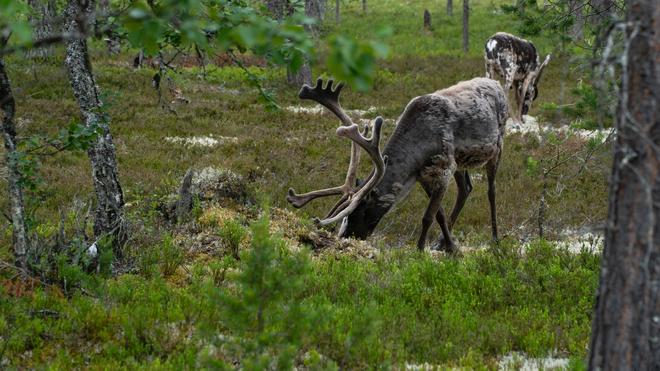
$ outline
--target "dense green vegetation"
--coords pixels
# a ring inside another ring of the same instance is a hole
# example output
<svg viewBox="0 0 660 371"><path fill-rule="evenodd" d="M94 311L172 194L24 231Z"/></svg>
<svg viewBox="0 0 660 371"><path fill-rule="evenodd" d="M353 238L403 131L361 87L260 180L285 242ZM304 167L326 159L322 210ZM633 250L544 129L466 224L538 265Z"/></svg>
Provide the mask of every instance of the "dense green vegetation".
<svg viewBox="0 0 660 371"><path fill-rule="evenodd" d="M280 365L304 364L314 368L354 368L421 363L476 367L497 365L497 356L515 350L542 357L551 351L575 357L577 366L589 336L589 319L592 308L591 296L597 284L598 256L588 252L575 254L543 242L534 244L523 254L511 239L499 245L452 260L440 255L420 254L409 249L383 251L371 259L345 254L311 257L307 251L292 252L280 238L268 236L268 220L261 220L252 226L252 248L242 253L240 263L231 258L196 261L176 268L180 278L168 277L170 260L159 261L160 271L107 278L68 271L60 273L81 289L64 292L56 286L28 287L21 297L1 300L3 347L13 363L29 367L48 362L54 368L89 367L93 368L142 367L176 368L197 366L230 366L239 358L246 367L259 369L277 360ZM165 243L144 248L158 250L167 249Z"/></svg>
<svg viewBox="0 0 660 371"><path fill-rule="evenodd" d="M112 252L99 240L100 257L91 260L81 240L60 251L50 251L61 233L75 237L92 196L89 167L83 151L67 151L44 159L40 171L44 182L28 194L29 217L42 249L36 253L43 273L25 283L9 265L0 265L0 367L131 369L229 368L239 364L247 368L306 366L310 368L359 368L427 363L446 367L495 368L501 356L515 351L538 357L553 355L570 358L572 368L580 368L586 352L599 264L598 253L569 250L555 242L536 239L538 210L543 181L529 160L578 153L586 146L580 137L510 135L505 140L505 151L498 175L498 213L503 242L490 245L486 185L481 171L473 172L474 189L454 230L464 256L451 258L435 252L417 253L413 246L427 197L418 188L388 215L367 243L352 241L319 243L309 217L324 214L333 200L321 200L300 211L288 210L284 197L289 187L304 191L342 183L349 155L349 143L333 134L338 122L334 116L292 111L290 107L312 107L296 98L298 88L285 85L286 70L264 66L264 61L252 55L239 56L283 109L273 112L264 106L256 89L246 81L244 71L219 55L211 55L212 63L202 70L192 57L180 57L166 87L180 90L190 103L178 102L166 91L176 115L160 107L151 83L154 69L130 69L133 50L108 58L99 42L93 50L93 63L111 121L132 232L123 257L111 266ZM451 20L445 15L444 4L436 1L370 1L368 15L361 14L359 1L349 1L342 4L342 22L337 26L329 13L321 35L328 40L342 33L362 39L380 38L383 28L389 28L390 56L379 62L371 92L345 90L340 101L347 110L373 110L362 117L396 119L411 98L484 74L482 42L495 31L516 31L516 20L500 11L498 2L472 1L470 53L462 55L458 3ZM54 58L35 64L18 54L5 58L16 95L20 136L54 134L79 114L63 69L61 51ZM577 160L563 164L559 172L576 176L550 178L546 217L546 238L557 241L565 231L596 227L605 219L609 149L598 146L585 167ZM196 203L189 221L175 226L163 217L162 208L188 168L201 169L210 166L241 174L250 202L230 198ZM552 105L572 105L580 73L562 56L550 63L531 114L558 124L573 121ZM1 222L0 260L11 261L10 224ZM215 138L220 143L212 146L182 145L166 138ZM540 36L534 41L543 55L552 51L553 39ZM424 8L432 11L434 30L426 31L421 27ZM454 200L452 187L444 203L448 209ZM317 65L313 75L324 75L323 64ZM384 129L387 138L394 125L389 120Z"/></svg>

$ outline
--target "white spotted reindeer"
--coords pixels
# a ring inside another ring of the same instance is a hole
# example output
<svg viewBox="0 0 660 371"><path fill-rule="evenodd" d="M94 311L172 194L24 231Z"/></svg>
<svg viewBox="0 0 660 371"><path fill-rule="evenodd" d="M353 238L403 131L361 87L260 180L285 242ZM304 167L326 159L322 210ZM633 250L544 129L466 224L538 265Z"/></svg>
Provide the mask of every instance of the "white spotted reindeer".
<svg viewBox="0 0 660 371"><path fill-rule="evenodd" d="M488 39L485 46L486 77L494 79L498 76L503 77L505 81L504 88L507 93L513 87L515 91L515 97L517 108L514 115L511 108L512 117L522 123L522 116L527 114L533 101L538 97L538 86L543 70L550 61L551 56L547 55L543 63L539 63L539 55L534 45L529 41L504 32L498 32Z"/></svg>
<svg viewBox="0 0 660 371"><path fill-rule="evenodd" d="M379 146L382 118L375 118L371 137L367 137L368 125L362 132L339 105L339 95L344 84L337 85L334 91L332 79L324 87L320 78L314 88L304 85L298 97L316 101L334 113L342 123L336 133L352 141L351 159L345 183L341 186L300 194L289 188L287 200L298 209L318 197L342 195L324 219L315 221L321 226L341 221L339 236L365 239L372 233L383 216L397 203L406 197L416 182L420 183L429 197L429 203L422 219L422 229L417 245L420 250L424 250L428 230L435 218L443 231L437 246L449 252L458 252L450 232L472 188L467 169L485 167L487 172L492 232L493 239L497 239L495 200L495 178L502 151L505 122L508 115L506 97L500 82L485 78L476 78L433 93L417 97L408 103L382 153ZM356 182L360 148L365 149L375 167L365 182ZM457 197L449 219L445 215L441 202L453 175L458 187Z"/></svg>

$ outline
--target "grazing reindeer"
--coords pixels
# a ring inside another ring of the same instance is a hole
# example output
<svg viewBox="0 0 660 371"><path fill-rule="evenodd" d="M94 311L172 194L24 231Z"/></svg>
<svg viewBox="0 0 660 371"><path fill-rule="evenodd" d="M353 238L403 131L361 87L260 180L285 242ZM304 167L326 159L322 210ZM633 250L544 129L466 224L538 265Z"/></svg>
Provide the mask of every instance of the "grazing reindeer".
<svg viewBox="0 0 660 371"><path fill-rule="evenodd" d="M515 96L517 107L515 119L522 121L522 115L526 115L531 107L532 102L538 97L538 86L543 70L550 60L551 55L547 55L543 63L539 65L539 56L535 47L531 42L503 32L498 32L489 38L485 45L486 77L494 79L498 75L505 79L504 89L507 94L512 85L515 89Z"/></svg>
<svg viewBox="0 0 660 371"><path fill-rule="evenodd" d="M424 249L428 231L434 217L440 225L445 239L440 238L439 247L449 252L457 251L450 232L472 188L467 169L484 166L487 171L492 230L493 239L497 239L495 200L495 178L502 150L505 121L507 117L506 95L498 81L484 78L476 78L434 93L414 98L406 107L382 154L379 147L382 118L375 118L372 136L367 138L368 125L362 133L340 106L338 99L343 83L333 88L331 79L323 89L323 81L319 79L315 87L304 85L299 94L300 99L311 99L321 104L338 116L342 123L336 133L352 140L351 158L345 183L338 187L324 189L304 194L296 194L293 189L289 189L287 200L298 209L315 198L333 195L343 195L323 220L315 219L318 226L342 221L339 236L364 239L371 234L380 220L392 206L407 195L416 181L420 182L430 199L422 221L422 230L417 245L420 250ZM440 203L453 174L458 187L458 195L448 223ZM356 183L356 175L361 147L366 151L374 164L374 169L365 182Z"/></svg>

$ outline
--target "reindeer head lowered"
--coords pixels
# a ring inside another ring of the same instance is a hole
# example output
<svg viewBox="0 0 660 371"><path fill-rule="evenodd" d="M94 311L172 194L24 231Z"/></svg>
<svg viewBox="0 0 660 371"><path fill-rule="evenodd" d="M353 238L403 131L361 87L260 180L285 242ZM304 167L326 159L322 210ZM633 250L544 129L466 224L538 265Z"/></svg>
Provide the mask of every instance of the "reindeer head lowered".
<svg viewBox="0 0 660 371"><path fill-rule="evenodd" d="M533 101L537 99L538 95L538 84L541 78L544 69L547 65L551 59L551 55L549 53L542 64L538 66L535 70L530 72L526 77L521 87L521 91L518 95L522 95L521 92L525 92L524 97L521 108L521 115L526 115L531 107Z"/></svg>
<svg viewBox="0 0 660 371"><path fill-rule="evenodd" d="M322 79L318 79L314 89L305 84L299 93L299 98L313 100L324 106L336 115L340 120L342 124L336 131L337 135L348 138L352 141L350 162L344 184L336 187L328 188L298 195L291 187L288 192L287 199L294 207L299 208L317 198L335 195L341 195L339 200L322 220L315 217L315 224L320 225L327 225L342 220L343 222L339 234L344 235L346 228L348 215L352 213L363 199L383 177L387 161L387 157L382 156L379 145L383 120L380 116L375 119L371 137L366 138L370 127L366 125L361 133L357 124L353 123L339 103L339 95L345 84L340 83L333 89L333 80L329 80L324 88ZM360 158L360 148L365 150L374 164L374 169L369 176L366 181L356 184L358 167Z"/></svg>
<svg viewBox="0 0 660 371"><path fill-rule="evenodd" d="M338 233L342 237L355 237L364 239L372 233L383 216L419 182L430 199L422 220L422 228L417 244L420 250L424 249L428 231L434 219L440 224L443 238L438 241L439 247L451 252L456 251L450 232L472 188L467 169L485 167L487 171L493 238L497 239L495 204L495 177L501 153L507 109L506 95L499 82L486 78L476 78L436 92L417 97L410 101L399 118L395 129L390 137L382 155L379 147L380 131L383 121L379 116L375 121L371 137L366 138L368 127L362 133L341 108L338 101L339 94L343 85L339 84L333 91L331 80L324 89L320 79L315 87L304 86L300 93L300 98L315 100L340 117L342 124L337 130L337 134L352 139L351 159L345 182L340 186L298 195L290 188L287 200L296 207L301 207L315 198L333 195L342 195L338 203L332 208L324 219L315 221L320 225L343 221ZM356 172L361 148L366 151L374 164L374 169L365 182L356 185ZM458 187L457 198L450 216L446 218L441 202L453 175Z"/></svg>

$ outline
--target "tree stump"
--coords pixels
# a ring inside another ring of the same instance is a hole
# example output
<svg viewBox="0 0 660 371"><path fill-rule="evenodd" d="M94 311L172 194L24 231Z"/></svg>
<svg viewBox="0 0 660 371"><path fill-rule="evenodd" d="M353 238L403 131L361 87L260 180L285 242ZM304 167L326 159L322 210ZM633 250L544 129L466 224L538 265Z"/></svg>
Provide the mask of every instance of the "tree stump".
<svg viewBox="0 0 660 371"><path fill-rule="evenodd" d="M427 30L432 30L431 19L431 15L427 8L426 10L425 8L423 19L424 17L424 29Z"/></svg>

